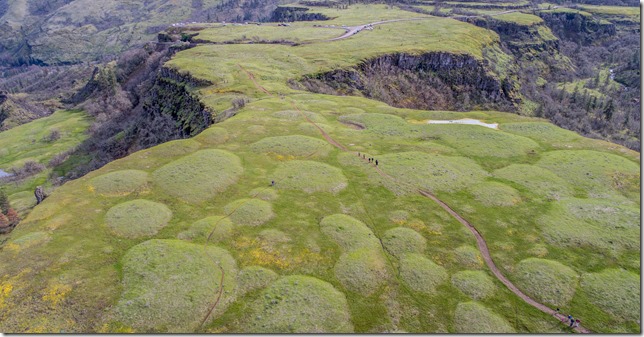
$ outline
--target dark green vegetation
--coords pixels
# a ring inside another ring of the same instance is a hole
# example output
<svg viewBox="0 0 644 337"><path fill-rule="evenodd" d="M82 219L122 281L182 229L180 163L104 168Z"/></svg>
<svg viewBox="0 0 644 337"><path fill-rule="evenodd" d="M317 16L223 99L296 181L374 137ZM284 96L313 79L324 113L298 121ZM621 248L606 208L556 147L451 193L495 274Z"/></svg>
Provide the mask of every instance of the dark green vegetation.
<svg viewBox="0 0 644 337"><path fill-rule="evenodd" d="M512 61L495 56L490 60L496 70L505 69L508 75L505 79L505 86L519 104L517 111L521 114L547 118L557 125L590 137L608 140L636 150L640 150L640 105L639 100L640 78L640 53L639 8L626 6L638 6L637 1L630 1L579 0L575 1L524 2L419 1L403 8L417 12L429 13L433 15L453 17L499 33L502 47L513 56ZM464 102L476 106L482 102L469 93L466 101L463 96L453 106L458 109L469 109ZM497 109L510 112L506 106L500 105ZM446 86L433 84L433 91ZM404 105L414 101L406 100ZM397 86L404 84L404 79Z"/></svg>
<svg viewBox="0 0 644 337"><path fill-rule="evenodd" d="M202 44L175 54L162 71L216 115L229 111L219 123L194 137L139 150L59 187L0 243L0 330L10 332L515 332L571 332L567 327L521 300L496 278L484 263L473 235L437 204L413 191L419 188L430 190L473 224L487 241L492 257L503 274L534 299L576 316L593 332L641 332L640 324L639 153L618 145L583 137L536 118L495 111L450 112L397 108L367 97L331 95L307 92L297 85L305 78L360 66L361 62L397 53L420 56L432 53L463 55L483 66L490 81L500 83L511 74L505 71L512 57L500 47L502 37L490 30L448 18L428 17L422 20L387 23L344 40L297 45L267 44ZM377 5L359 4L345 9L312 7L339 25L423 15ZM429 120L450 120L471 118L498 125L498 129L458 124L429 124ZM293 24L298 36L311 36L318 27ZM231 40L258 26L232 26ZM311 121L348 150L330 145ZM379 159L379 172L356 153ZM199 33L212 36L223 26L215 25ZM179 122L175 131L191 124Z"/></svg>

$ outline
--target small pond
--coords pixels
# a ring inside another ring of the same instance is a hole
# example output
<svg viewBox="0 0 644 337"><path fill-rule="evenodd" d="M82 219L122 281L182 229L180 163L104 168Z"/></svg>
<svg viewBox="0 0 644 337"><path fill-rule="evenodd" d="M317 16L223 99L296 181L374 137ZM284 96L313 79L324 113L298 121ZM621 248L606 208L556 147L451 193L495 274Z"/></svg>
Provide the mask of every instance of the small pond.
<svg viewBox="0 0 644 337"><path fill-rule="evenodd" d="M498 123L494 123L490 124L482 122L482 121L474 119L461 119L459 120L430 120L429 119L428 124L459 124L478 125L494 129L498 129Z"/></svg>
<svg viewBox="0 0 644 337"><path fill-rule="evenodd" d="M9 173L4 171L1 168L0 170L0 178L3 178L11 176L12 174Z"/></svg>

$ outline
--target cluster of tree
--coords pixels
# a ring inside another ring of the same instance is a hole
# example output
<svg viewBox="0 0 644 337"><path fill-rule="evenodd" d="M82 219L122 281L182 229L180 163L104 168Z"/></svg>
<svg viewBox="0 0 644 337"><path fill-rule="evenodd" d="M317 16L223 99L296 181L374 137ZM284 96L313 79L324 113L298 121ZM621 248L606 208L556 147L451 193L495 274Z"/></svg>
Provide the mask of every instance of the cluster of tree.
<svg viewBox="0 0 644 337"><path fill-rule="evenodd" d="M3 190L0 190L0 234L8 233L19 223L20 219L18 214L10 205L8 198L6 194Z"/></svg>
<svg viewBox="0 0 644 337"><path fill-rule="evenodd" d="M89 130L90 137L70 153L63 153L55 157L57 168L53 170L52 179L58 182L63 175L65 179L75 179L112 161L139 150L172 140L190 137L196 135L212 123L211 114L188 87L204 83L162 67L175 50L171 46L150 44L145 47L131 50L123 54L116 60L96 69L84 88L71 98L69 104L78 104L94 117L94 121Z"/></svg>
<svg viewBox="0 0 644 337"><path fill-rule="evenodd" d="M65 100L83 83L90 77L93 66L85 63L71 66L29 66L10 68L0 68L0 129L4 130L49 115L58 109L64 108L59 99Z"/></svg>
<svg viewBox="0 0 644 337"><path fill-rule="evenodd" d="M274 22L283 22L306 21L314 21L327 20L330 18L323 14L317 13L310 13L308 8L300 7L279 7L273 11L269 21Z"/></svg>
<svg viewBox="0 0 644 337"><path fill-rule="evenodd" d="M279 5L284 3L284 1L278 0L224 0L212 9L205 11L205 21L210 22L228 21L233 22L238 22L253 21L262 22L271 21L271 16L273 12Z"/></svg>
<svg viewBox="0 0 644 337"><path fill-rule="evenodd" d="M631 104L629 98L639 97L639 92L632 90L625 90L612 97L604 96L600 97L590 94L588 90L576 88L572 93L553 84L546 84L544 88L532 97L539 100L540 104L536 112L536 116L547 118L559 126L593 138L604 139L623 145L640 152L640 140L641 127L640 114L632 111L638 104Z"/></svg>
<svg viewBox="0 0 644 337"><path fill-rule="evenodd" d="M576 42L582 45L590 45L597 41L605 40L616 34L615 24L610 23L606 23L596 18L583 15L577 13L561 12L536 12L541 17L542 17L554 34L562 39Z"/></svg>
<svg viewBox="0 0 644 337"><path fill-rule="evenodd" d="M7 181L18 181L37 174L43 171L46 167L42 164L32 160L26 162L20 167L13 167L8 170L11 174L10 176L2 179L2 180Z"/></svg>
<svg viewBox="0 0 644 337"><path fill-rule="evenodd" d="M507 24L491 18L485 19L486 23L474 22L478 25L497 31L500 36L503 49L515 56L516 66L508 68L520 82L522 96L540 105L535 112L538 116L547 118L557 125L589 137L611 141L640 151L640 110L639 85L640 49L638 31L629 29L618 29L612 24L599 25L599 20L574 13L539 13L546 24L561 41L542 45L520 42L532 41L529 30L525 32L507 29Z"/></svg>
<svg viewBox="0 0 644 337"><path fill-rule="evenodd" d="M581 89L569 92L553 85L543 87L540 94L532 97L536 102L542 102L540 110L543 116L552 120L555 124L591 137L603 139L623 145L640 152L641 132L640 128L641 110L640 95L640 36L636 30L618 29L609 34L604 31L587 32L579 31L586 37L581 39L574 34L570 34L570 30L560 30L558 24L549 19L545 22L556 29L552 30L562 41L559 52L573 61L574 69L562 69L557 73L552 74L546 79L567 82L586 80L586 87L600 93L599 97L590 94ZM524 83L531 80L524 77ZM602 71L605 77L599 76ZM617 86L613 80L621 84Z"/></svg>

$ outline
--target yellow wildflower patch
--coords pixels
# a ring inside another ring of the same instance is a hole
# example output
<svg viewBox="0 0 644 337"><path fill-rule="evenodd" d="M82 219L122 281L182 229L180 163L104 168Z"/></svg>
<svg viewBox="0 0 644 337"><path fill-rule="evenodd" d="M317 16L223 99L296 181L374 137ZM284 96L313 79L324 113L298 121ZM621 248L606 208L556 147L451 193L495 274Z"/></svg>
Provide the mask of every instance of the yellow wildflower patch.
<svg viewBox="0 0 644 337"><path fill-rule="evenodd" d="M20 252L21 249L20 246L12 242L6 245L5 245L4 249L11 251L16 254Z"/></svg>
<svg viewBox="0 0 644 337"><path fill-rule="evenodd" d="M9 296L11 293L13 289L13 284L9 281L3 281L5 282L0 282L0 309L3 309L5 305L5 301Z"/></svg>
<svg viewBox="0 0 644 337"><path fill-rule="evenodd" d="M46 288L45 293L42 298L45 301L49 302L52 307L54 307L64 300L67 295L72 291L72 287L64 284L55 283L50 285Z"/></svg>

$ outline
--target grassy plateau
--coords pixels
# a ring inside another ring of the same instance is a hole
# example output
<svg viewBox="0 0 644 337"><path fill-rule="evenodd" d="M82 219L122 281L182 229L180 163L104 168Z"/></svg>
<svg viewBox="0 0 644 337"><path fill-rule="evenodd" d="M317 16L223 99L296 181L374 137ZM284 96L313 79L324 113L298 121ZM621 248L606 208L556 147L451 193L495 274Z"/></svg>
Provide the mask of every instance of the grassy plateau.
<svg viewBox="0 0 644 337"><path fill-rule="evenodd" d="M398 52L418 55L436 51L468 55L483 61L483 48L499 48L498 34L460 21L407 12L386 6L359 4L346 9L310 8L334 19L326 22L304 22L285 27L246 25L213 26L199 31L200 39L219 42L243 40L228 44L199 43L196 47L179 52L164 65L214 83L194 90L211 109L231 107L230 97L244 97L248 102L232 117L189 139L175 141L131 154L58 188L7 236L0 239L0 332L100 332L273 333L282 332L367 333L390 332L433 333L564 333L573 331L553 317L529 305L500 282L485 263L471 232L435 202L417 193L418 188L430 191L478 229L500 271L522 291L543 304L579 318L587 329L600 333L640 333L640 154L615 144L584 138L539 119L493 111L448 112L400 109L363 97L322 95L296 89L288 82L326 71L350 68L367 59ZM24 150L47 131L36 131L24 141L0 133L0 168L27 158L47 158L47 150ZM345 33L342 29L320 28L312 25L351 25L414 17L423 20L388 22L339 41L319 41ZM452 120L466 118L498 124L498 129L458 124L428 124L428 120ZM250 41L281 39L305 42L298 45L246 43ZM379 171L361 155L377 159ZM18 194L11 199L17 203L28 195Z"/></svg>

